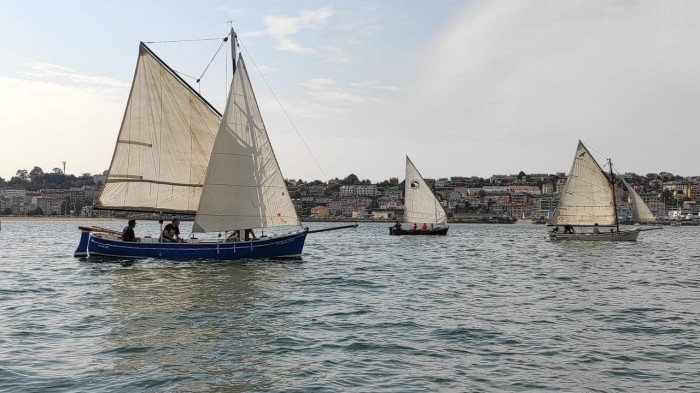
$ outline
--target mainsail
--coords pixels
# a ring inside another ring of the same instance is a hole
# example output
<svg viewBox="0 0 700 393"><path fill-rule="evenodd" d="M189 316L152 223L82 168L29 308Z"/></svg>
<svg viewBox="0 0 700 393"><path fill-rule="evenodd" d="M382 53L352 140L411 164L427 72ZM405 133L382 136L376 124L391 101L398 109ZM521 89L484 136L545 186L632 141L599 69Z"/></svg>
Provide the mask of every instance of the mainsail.
<svg viewBox="0 0 700 393"><path fill-rule="evenodd" d="M210 155L220 120L220 114L166 65L145 45L141 42L137 65L131 90L106 182L96 204L96 208L142 211L194 212L197 208Z"/></svg>
<svg viewBox="0 0 700 393"><path fill-rule="evenodd" d="M192 232L213 232L292 225L299 225L299 220L297 215L275 156L260 112L243 59L239 56L237 65L232 82L226 108L216 138Z"/></svg>
<svg viewBox="0 0 700 393"><path fill-rule="evenodd" d="M632 205L633 217L634 222L645 223L655 222L656 218L649 208L644 202L638 193L632 188L630 184L620 177L623 184L626 188L630 197Z"/></svg>
<svg viewBox="0 0 700 393"><path fill-rule="evenodd" d="M406 160L406 167L404 211L404 222L435 224L447 224L447 216L445 211L412 162L407 155Z"/></svg>
<svg viewBox="0 0 700 393"><path fill-rule="evenodd" d="M568 179L562 193L558 206L551 223L553 225L592 226L597 223L601 226L615 226L617 223L612 185L607 176L580 140Z"/></svg>

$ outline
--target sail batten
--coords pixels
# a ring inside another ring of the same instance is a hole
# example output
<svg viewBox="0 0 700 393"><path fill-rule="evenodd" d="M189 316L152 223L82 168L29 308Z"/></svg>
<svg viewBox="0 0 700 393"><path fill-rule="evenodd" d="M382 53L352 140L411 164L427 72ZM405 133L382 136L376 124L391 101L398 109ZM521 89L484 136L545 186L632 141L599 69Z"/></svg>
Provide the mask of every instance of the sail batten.
<svg viewBox="0 0 700 393"><path fill-rule="evenodd" d="M591 226L597 224L601 226L613 226L617 225L612 185L607 176L580 140L567 181L561 194L560 200L553 218L551 224L556 225Z"/></svg>
<svg viewBox="0 0 700 393"><path fill-rule="evenodd" d="M139 46L139 55L132 85L106 182L95 206L99 209L146 211L160 211L193 213L198 205L203 182L221 115L161 60L145 44Z"/></svg>
<svg viewBox="0 0 700 393"><path fill-rule="evenodd" d="M447 214L417 169L407 155L406 160L405 195L404 196L404 222L434 224L447 224Z"/></svg>
<svg viewBox="0 0 700 393"><path fill-rule="evenodd" d="M269 139L251 84L244 61L239 55L224 114L214 144L192 232L214 232L282 226L296 226L300 223Z"/></svg>

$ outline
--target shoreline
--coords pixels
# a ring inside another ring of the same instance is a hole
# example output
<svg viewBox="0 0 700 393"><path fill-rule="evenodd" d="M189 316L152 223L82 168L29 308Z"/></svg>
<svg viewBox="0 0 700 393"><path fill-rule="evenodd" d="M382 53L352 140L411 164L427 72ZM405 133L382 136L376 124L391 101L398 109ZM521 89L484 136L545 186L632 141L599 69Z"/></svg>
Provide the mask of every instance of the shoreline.
<svg viewBox="0 0 700 393"><path fill-rule="evenodd" d="M122 218L100 217L44 217L22 216L0 216L0 222L5 221L9 222L11 221L15 221L19 222L24 221L54 221L58 222L62 221L67 222L87 222L110 221L122 221L126 220Z"/></svg>

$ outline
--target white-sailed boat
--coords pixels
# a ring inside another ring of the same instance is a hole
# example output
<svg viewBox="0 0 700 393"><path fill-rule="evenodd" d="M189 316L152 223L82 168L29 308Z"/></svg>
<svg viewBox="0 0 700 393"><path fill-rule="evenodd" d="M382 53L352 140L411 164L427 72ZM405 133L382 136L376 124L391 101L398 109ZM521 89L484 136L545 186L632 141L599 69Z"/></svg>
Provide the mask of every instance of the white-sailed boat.
<svg viewBox="0 0 700 393"><path fill-rule="evenodd" d="M579 142L574 160L567 181L561 194L559 203L550 224L556 227L549 232L549 239L554 240L613 241L635 241L641 232L639 228L628 230L620 229L618 219L616 202L614 190L614 178L611 161L607 160L610 166L610 175L605 173L581 141ZM635 193L637 197L637 205L646 207L646 211L640 208L644 217L653 216L639 196Z"/></svg>
<svg viewBox="0 0 700 393"><path fill-rule="evenodd" d="M403 221L409 224L409 228L399 228L395 226L390 228L390 235L446 235L449 227L447 225L447 215L444 209L440 204L436 197L419 172L408 156L406 156L406 170L404 200L404 216ZM425 223L426 229L422 229Z"/></svg>
<svg viewBox="0 0 700 393"><path fill-rule="evenodd" d="M124 242L118 234L84 228L76 255L141 258L234 260L245 258L300 257L309 228L302 228L271 145L242 56L236 57L236 36L232 29L230 37L234 60L234 72L223 117L149 49L142 42L133 84L106 183L95 208L115 210L177 214L196 214L192 233L229 233L288 226L287 233L229 241L226 236L197 239L193 236L184 242L141 241L137 242Z"/></svg>

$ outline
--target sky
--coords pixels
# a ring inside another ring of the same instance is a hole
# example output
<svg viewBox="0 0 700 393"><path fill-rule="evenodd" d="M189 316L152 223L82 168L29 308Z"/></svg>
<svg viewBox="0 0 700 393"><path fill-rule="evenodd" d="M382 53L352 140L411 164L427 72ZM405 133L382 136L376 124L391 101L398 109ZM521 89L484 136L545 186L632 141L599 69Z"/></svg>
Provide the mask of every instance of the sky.
<svg viewBox="0 0 700 393"><path fill-rule="evenodd" d="M579 139L588 145L601 163L611 157L617 171L644 174L665 171L684 176L699 175L700 129L700 2L690 1L463 0L305 1L100 1L0 0L0 177L9 180L20 169L42 168L46 173L66 162L67 174L100 173L108 169L133 77L140 41L150 42L225 37L230 20L238 33L265 123L284 177L305 180L343 178L352 173L373 181L404 177L405 156L409 155L424 177L474 176L487 177L496 174L568 172ZM198 85L192 77L201 75L220 44L216 40L172 43L148 43L149 47L222 111L231 74L226 51L216 57Z"/></svg>

